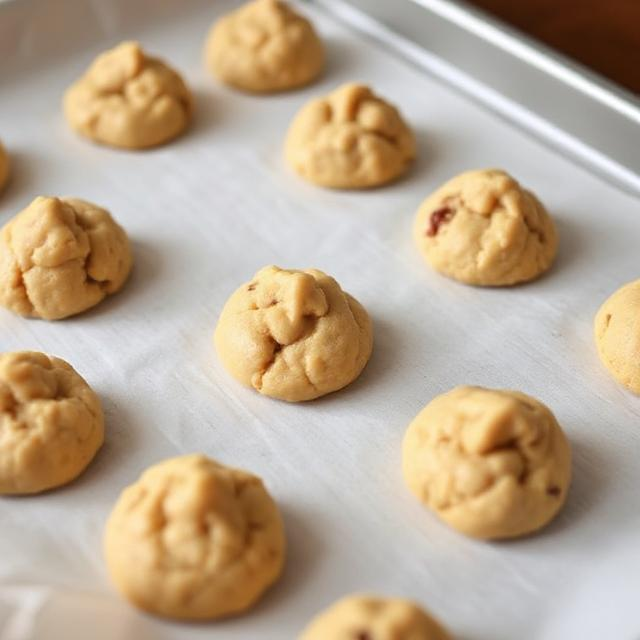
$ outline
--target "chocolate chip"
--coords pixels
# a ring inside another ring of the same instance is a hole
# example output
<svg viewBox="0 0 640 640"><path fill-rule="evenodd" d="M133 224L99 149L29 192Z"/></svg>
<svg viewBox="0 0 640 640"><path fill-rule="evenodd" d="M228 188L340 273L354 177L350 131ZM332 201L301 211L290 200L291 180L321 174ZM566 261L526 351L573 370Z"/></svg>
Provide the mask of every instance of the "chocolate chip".
<svg viewBox="0 0 640 640"><path fill-rule="evenodd" d="M432 212L429 221L429 226L425 234L430 237L434 237L438 233L439 229L442 224L450 221L454 214L454 212L449 206L444 206Z"/></svg>
<svg viewBox="0 0 640 640"><path fill-rule="evenodd" d="M252 283L248 285L247 290L250 291L254 291L256 288L256 283Z"/></svg>
<svg viewBox="0 0 640 640"><path fill-rule="evenodd" d="M548 487L546 492L548 495L556 497L560 495L562 492L561 488L557 486L550 486L552 487Z"/></svg>
<svg viewBox="0 0 640 640"><path fill-rule="evenodd" d="M366 631L359 631L354 635L354 639L357 640L373 640L372 636Z"/></svg>

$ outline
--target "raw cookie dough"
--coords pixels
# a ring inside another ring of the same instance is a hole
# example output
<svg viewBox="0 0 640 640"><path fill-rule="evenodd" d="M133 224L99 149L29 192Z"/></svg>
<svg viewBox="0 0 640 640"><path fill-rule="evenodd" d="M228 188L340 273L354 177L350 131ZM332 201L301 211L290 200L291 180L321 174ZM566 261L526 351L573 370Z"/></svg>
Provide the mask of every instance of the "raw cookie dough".
<svg viewBox="0 0 640 640"><path fill-rule="evenodd" d="M284 563L285 545L283 523L276 505L259 478L247 472L224 466L202 455L188 455L167 460L146 470L139 480L124 490L109 518L106 528L104 546L108 570L119 591L136 606L160 616L189 620L211 619L238 613L250 607L279 576Z"/></svg>
<svg viewBox="0 0 640 640"><path fill-rule="evenodd" d="M451 636L444 630L440 624L415 603L406 600L357 595L343 598L315 618L300 636L300 640L451 640Z"/></svg>
<svg viewBox="0 0 640 640"><path fill-rule="evenodd" d="M571 454L569 444L551 411L540 402L520 392L492 390L478 387L461 386L435 398L418 415L408 427L403 444L403 470L406 483L419 500L432 509L449 525L467 535L484 539L495 539L521 536L541 528L556 515L566 500L571 474Z"/></svg>
<svg viewBox="0 0 640 640"><path fill-rule="evenodd" d="M37 352L0 353L0 494L32 494L63 485L75 479L89 464L102 444L104 437L104 418L99 399L81 376L66 361Z"/></svg>
<svg viewBox="0 0 640 640"><path fill-rule="evenodd" d="M192 111L192 95L179 74L161 60L148 56L136 42L124 42L116 47L98 56L84 75L67 90L64 97L64 110L70 126L83 135L97 142L117 147L139 149L155 146L167 142L182 133L191 119Z"/></svg>
<svg viewBox="0 0 640 640"><path fill-rule="evenodd" d="M491 169L463 173L447 182L424 201L418 211L414 228L415 239L422 254L434 269L447 276L468 284L488 286L504 286L535 279L550 267L556 255L558 242L554 224L544 207L532 193L522 188L513 178L503 171Z"/></svg>
<svg viewBox="0 0 640 640"><path fill-rule="evenodd" d="M324 187L350 189L375 187L396 179L407 170L416 153L415 137L396 108L372 92L368 87L357 84L345 84L323 98L313 100L301 109L295 117L288 132L285 145L285 156L290 167L308 181Z"/></svg>
<svg viewBox="0 0 640 640"><path fill-rule="evenodd" d="M25 209L8 222L0 231L0 304L21 315L53 320L77 314L99 303L106 295L114 293L122 287L131 269L132 258L127 235L106 210L88 202L72 198L38 197Z"/></svg>
<svg viewBox="0 0 640 640"><path fill-rule="evenodd" d="M0 191L2 191L8 180L9 174L9 170L10 166L9 157L3 145L0 142Z"/></svg>
<svg viewBox="0 0 640 640"><path fill-rule="evenodd" d="M365 309L332 278L318 270L285 270L270 265L259 271L250 282L241 286L228 300L222 312L215 332L214 341L219 357L229 373L242 383L268 396L292 402L310 400L342 388L358 377L370 357L373 339L371 321Z"/></svg>
<svg viewBox="0 0 640 640"><path fill-rule="evenodd" d="M262 93L282 91L308 84L318 76L324 67L324 49L310 22L296 13L286 4L277 0L254 0L220 19L213 26L208 37L205 50L205 61L211 72L226 84L249 92Z"/></svg>
<svg viewBox="0 0 640 640"><path fill-rule="evenodd" d="M636 394L640 394L640 279L622 287L606 300L596 315L594 326L595 340L599 355L603 363L615 379Z"/></svg>

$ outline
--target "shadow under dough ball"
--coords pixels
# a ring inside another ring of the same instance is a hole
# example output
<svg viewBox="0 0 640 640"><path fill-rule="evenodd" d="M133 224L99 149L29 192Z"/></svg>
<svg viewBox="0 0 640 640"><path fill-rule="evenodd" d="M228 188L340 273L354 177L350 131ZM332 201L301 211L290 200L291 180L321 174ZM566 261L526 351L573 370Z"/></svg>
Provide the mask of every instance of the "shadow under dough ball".
<svg viewBox="0 0 640 640"><path fill-rule="evenodd" d="M416 604L407 600L365 595L354 595L343 598L315 617L299 637L299 640L432 640L453 640L448 632L429 614Z"/></svg>
<svg viewBox="0 0 640 640"><path fill-rule="evenodd" d="M127 279L132 265L132 254L126 233L113 219L108 211L89 202L72 198L38 197L25 209L8 222L0 231L0 304L20 315L52 320L60 319L80 313L96 305L106 296L119 290Z"/></svg>
<svg viewBox="0 0 640 640"><path fill-rule="evenodd" d="M636 280L620 288L603 303L595 318L594 325L594 333L596 345L601 361L616 380L634 393L640 395L640 280Z"/></svg>
<svg viewBox="0 0 640 640"><path fill-rule="evenodd" d="M421 502L433 510L443 521L464 534L481 539L495 539L519 537L540 529L554 517L565 503L571 478L571 453L568 441L550 410L540 402L520 392L485 389L478 387L460 386L433 399L408 426L403 443L403 470L406 484Z"/></svg>
<svg viewBox="0 0 640 640"><path fill-rule="evenodd" d="M254 0L219 19L212 27L205 46L205 62L211 73L227 85L252 93L269 93L288 90L309 84L321 73L325 63L324 48L310 21L295 12L286 4L277 0Z"/></svg>
<svg viewBox="0 0 640 640"><path fill-rule="evenodd" d="M425 260L437 271L449 277L471 285L492 286L507 286L535 279L551 267L557 253L558 239L556 228L547 211L534 194L521 187L516 180L503 171L492 169L466 172L451 179L425 200L419 208L414 225L414 238Z"/></svg>
<svg viewBox="0 0 640 640"><path fill-rule="evenodd" d="M136 42L125 42L98 56L83 76L66 91L64 98L64 111L71 128L95 142L127 149L141 149L156 146L167 142L183 132L191 119L193 108L193 99L190 91L180 75L163 61L147 55Z"/></svg>
<svg viewBox="0 0 640 640"><path fill-rule="evenodd" d="M36 352L13 352L0 355L0 494L28 494L37 493L63 485L75 479L91 462L104 441L104 417L99 399L82 377L64 360Z"/></svg>
<svg viewBox="0 0 640 640"><path fill-rule="evenodd" d="M214 343L221 361L229 373L240 382L268 396L292 402L311 400L342 388L357 378L369 360L373 343L372 325L367 311L332 278L319 270L285 270L271 265L259 271L250 282L243 285L229 298L222 311L214 335Z"/></svg>
<svg viewBox="0 0 640 640"><path fill-rule="evenodd" d="M343 85L325 97L314 99L303 107L295 116L286 136L285 147L286 161L293 170L306 180L320 186L338 189L361 189L377 187L396 179L406 172L416 156L416 144L414 134L397 109L366 86L352 83Z"/></svg>
<svg viewBox="0 0 640 640"><path fill-rule="evenodd" d="M202 455L188 455L166 460L147 469L137 481L122 492L107 522L104 541L105 558L110 575L118 590L137 607L160 616L186 620L207 620L237 614L251 607L268 587L280 576L284 564L285 538L283 522L277 506L259 478L247 472L222 465Z"/></svg>

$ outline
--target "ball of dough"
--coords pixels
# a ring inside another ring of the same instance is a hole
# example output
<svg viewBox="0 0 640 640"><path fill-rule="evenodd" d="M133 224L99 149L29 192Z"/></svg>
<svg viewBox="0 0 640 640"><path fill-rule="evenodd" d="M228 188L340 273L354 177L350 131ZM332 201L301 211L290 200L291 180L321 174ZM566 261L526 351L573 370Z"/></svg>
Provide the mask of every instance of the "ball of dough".
<svg viewBox="0 0 640 640"><path fill-rule="evenodd" d="M508 174L499 170L468 171L447 182L424 201L418 211L414 228L415 239L422 254L434 269L447 276L468 284L488 286L504 286L535 279L550 267L556 255L558 242L555 226L544 207L532 193L524 189Z"/></svg>
<svg viewBox="0 0 640 640"><path fill-rule="evenodd" d="M571 475L571 456L569 444L551 411L540 402L522 393L463 386L435 398L418 415L408 427L403 444L403 470L406 483L419 500L432 509L449 525L467 535L484 539L495 539L521 536L541 528L555 516L565 502Z"/></svg>
<svg viewBox="0 0 640 640"><path fill-rule="evenodd" d="M366 311L357 300L342 290L335 280L319 270L284 270L271 265L259 271L250 282L241 286L228 300L221 314L214 336L215 345L222 363L233 377L263 394L291 402L310 400L342 388L358 377L370 357L373 341L371 321Z"/></svg>
<svg viewBox="0 0 640 640"><path fill-rule="evenodd" d="M313 100L301 109L295 117L288 132L285 145L286 160L293 170L309 181L321 186L340 189L354 189L375 187L396 179L407 170L416 153L415 137L396 108L375 94L366 86L355 84L345 84L325 97Z"/></svg>
<svg viewBox="0 0 640 640"><path fill-rule="evenodd" d="M63 485L75 479L91 462L104 440L104 418L99 399L82 377L66 361L37 352L0 353L0 494L32 494Z"/></svg>
<svg viewBox="0 0 640 640"><path fill-rule="evenodd" d="M407 600L356 595L343 598L314 619L301 635L299 640L451 640L451 636L446 632L440 624L415 603Z"/></svg>
<svg viewBox="0 0 640 640"><path fill-rule="evenodd" d="M311 23L280 0L254 0L220 19L214 24L208 37L205 49L205 60L212 73L224 83L248 92L263 93L282 91L308 84L318 76L324 67L324 48Z"/></svg>
<svg viewBox="0 0 640 640"><path fill-rule="evenodd" d="M595 318L594 329L596 346L601 360L615 379L636 394L640 394L640 279L622 287L606 300L599 310Z"/></svg>
<svg viewBox="0 0 640 640"><path fill-rule="evenodd" d="M116 147L139 149L156 146L175 138L187 127L192 115L192 95L179 74L161 60L148 56L136 42L125 42L98 56L84 75L67 90L64 97L64 108L67 119L72 128L94 141Z"/></svg>
<svg viewBox="0 0 640 640"><path fill-rule="evenodd" d="M0 231L0 304L21 315L53 320L67 317L82 312L99 303L106 295L114 293L122 287L131 269L132 257L127 235L106 210L88 202L72 198L38 197L25 209L8 222Z"/></svg>
<svg viewBox="0 0 640 640"><path fill-rule="evenodd" d="M9 173L10 166L9 157L3 145L0 142L0 191L2 191L8 181Z"/></svg>
<svg viewBox="0 0 640 640"><path fill-rule="evenodd" d="M247 472L224 466L202 455L188 455L167 460L146 470L139 480L124 490L108 520L104 544L108 570L119 591L136 606L160 616L189 620L211 619L238 613L249 608L280 575L284 563L285 543L283 523L276 505L259 478Z"/></svg>

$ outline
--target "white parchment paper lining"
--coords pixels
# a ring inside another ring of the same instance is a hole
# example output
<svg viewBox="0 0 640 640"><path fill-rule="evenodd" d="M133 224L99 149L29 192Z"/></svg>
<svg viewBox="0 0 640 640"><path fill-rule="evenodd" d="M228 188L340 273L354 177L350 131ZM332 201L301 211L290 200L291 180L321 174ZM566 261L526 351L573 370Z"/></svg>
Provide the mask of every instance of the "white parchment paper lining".
<svg viewBox="0 0 640 640"><path fill-rule="evenodd" d="M56 324L22 319L0 309L0 350L38 349L68 359L101 395L107 415L107 442L96 460L75 484L43 496L0 500L0 635L3 640L149 640L210 638L280 640L293 639L313 614L347 592L368 591L409 596L425 604L463 640L587 638L637 639L640 633L640 563L638 491L640 484L640 402L611 380L598 361L592 339L592 318L600 303L621 284L640 276L638 202L575 166L324 13L306 6L328 44L329 65L322 81L306 90L270 97L245 96L217 85L202 67L201 50L208 25L233 3L159 1L57 2L22 0L0 7L0 136L14 158L14 178L0 200L1 224L40 194L73 195L107 206L128 231L135 245L135 273L124 291L88 313ZM110 587L101 555L102 526L120 490L152 463L184 452L201 452L260 474L283 509L290 544L285 576L250 614L228 622L194 626L162 622L134 611ZM552 407L573 443L575 480L564 512L540 535L508 544L479 544L450 531L422 508L405 489L400 474L400 442L407 423L433 395L463 383L522 389ZM375 326L375 354L361 378L347 389L317 402L296 406L270 400L237 385L218 364L209 338L227 295L270 262L287 267L318 267L330 273L371 312ZM557 220L562 240L557 264L549 275L530 285L504 290L469 288L428 271L414 248L409 230L420 200L447 178L467 168L503 166L539 195ZM389 188L360 193L329 192L303 183L285 168L280 150L289 119L307 99L350 79L368 82L398 105L419 134L421 156L410 176ZM75 136L66 126L60 108L61 93L98 52L126 38L135 38L182 70L197 95L197 117L190 133L168 146L141 154L97 147Z"/></svg>

